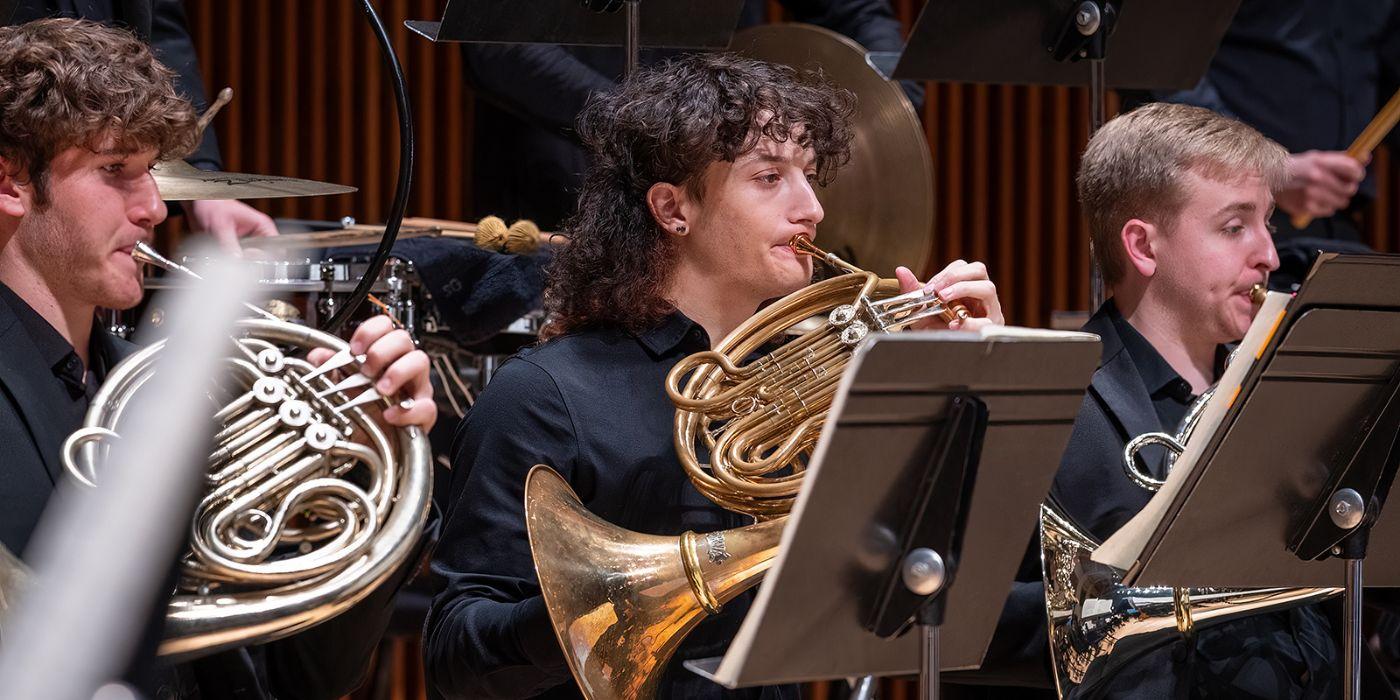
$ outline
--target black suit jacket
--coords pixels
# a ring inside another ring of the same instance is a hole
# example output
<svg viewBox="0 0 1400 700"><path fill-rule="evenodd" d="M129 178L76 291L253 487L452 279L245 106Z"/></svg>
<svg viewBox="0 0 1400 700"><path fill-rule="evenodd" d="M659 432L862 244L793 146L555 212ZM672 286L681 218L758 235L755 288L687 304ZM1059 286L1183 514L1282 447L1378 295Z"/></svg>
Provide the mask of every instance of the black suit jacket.
<svg viewBox="0 0 1400 700"><path fill-rule="evenodd" d="M186 21L183 0L111 0L111 15L103 12L83 17L94 21L126 27L151 46L159 60L176 73L175 88L194 104L196 111L203 111L209 103ZM0 0L0 23L11 25L46 17L53 13L49 0ZM204 169L220 169L222 164L217 140L213 128L205 129L200 145L186 159L191 163Z"/></svg>
<svg viewBox="0 0 1400 700"><path fill-rule="evenodd" d="M0 463L0 542L17 555L23 554L42 511L63 473L60 455L62 443L67 437L63 419L53 408L71 401L60 384L54 381L53 370L42 363L39 351L13 309L0 297L0 388L0 450L4 456ZM114 364L135 351L136 345L102 332L94 337L94 349Z"/></svg>

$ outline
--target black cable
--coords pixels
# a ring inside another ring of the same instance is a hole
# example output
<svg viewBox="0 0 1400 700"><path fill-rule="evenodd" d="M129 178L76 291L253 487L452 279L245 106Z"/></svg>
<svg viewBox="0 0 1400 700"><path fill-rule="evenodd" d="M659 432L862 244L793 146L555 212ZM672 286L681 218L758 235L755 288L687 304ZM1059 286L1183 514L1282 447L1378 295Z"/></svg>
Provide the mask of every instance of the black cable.
<svg viewBox="0 0 1400 700"><path fill-rule="evenodd" d="M395 195L379 246L373 255L363 276L347 301L321 329L327 332L335 334L365 300L378 276L396 240L406 211L414 164L414 140L412 115L401 66L382 22L370 0L361 0L361 5L372 28L383 58L389 69L397 109L400 137L400 157Z"/></svg>

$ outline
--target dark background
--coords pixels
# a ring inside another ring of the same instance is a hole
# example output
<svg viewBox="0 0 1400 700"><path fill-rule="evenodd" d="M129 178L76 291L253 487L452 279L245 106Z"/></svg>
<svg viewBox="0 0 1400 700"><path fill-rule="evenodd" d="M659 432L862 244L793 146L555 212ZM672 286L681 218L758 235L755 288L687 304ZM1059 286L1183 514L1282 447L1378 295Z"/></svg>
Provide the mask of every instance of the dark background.
<svg viewBox="0 0 1400 700"><path fill-rule="evenodd" d="M328 219L349 215L364 223L381 222L390 205L397 164L397 135L391 95L378 50L356 3L343 0L187 0L190 26L210 92L231 85L236 95L215 121L228 170L324 179L355 186L361 191L351 195L253 203L275 216ZM1047 326L1052 310L1088 309L1087 235L1074 200L1072 178L1088 129L1088 98L1084 89L932 83L923 116L935 170L936 225L931 267L959 257L986 261L1000 290L1009 323ZM435 45L403 28L403 19L440 19L444 0L379 0L376 4L392 34L409 83L420 147L409 215L465 220L472 216L471 178L491 176L472 169L472 89L465 83L460 53L455 45ZM1382 252L1400 250L1400 165L1382 148L1373 161L1379 195L1364 224L1371 245ZM910 27L925 0L891 0L902 23ZM773 1L769 17L780 22L783 13ZM178 222L166 234L178 236Z"/></svg>

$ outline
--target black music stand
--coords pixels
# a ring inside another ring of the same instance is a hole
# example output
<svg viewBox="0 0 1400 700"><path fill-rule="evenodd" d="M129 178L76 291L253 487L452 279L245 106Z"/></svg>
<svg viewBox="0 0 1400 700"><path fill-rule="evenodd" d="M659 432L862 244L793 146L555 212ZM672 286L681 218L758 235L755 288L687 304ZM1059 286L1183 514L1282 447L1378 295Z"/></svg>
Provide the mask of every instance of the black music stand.
<svg viewBox="0 0 1400 700"><path fill-rule="evenodd" d="M925 693L936 692L938 670L976 668L981 662L1066 442L1101 350L1095 335L1040 331L999 337L957 332L911 333L878 337L856 352L831 411L776 558L738 635L723 659L688 661L685 666L730 687L871 675L920 674ZM902 634L918 625L924 634Z"/></svg>
<svg viewBox="0 0 1400 700"><path fill-rule="evenodd" d="M1152 528L1123 581L1128 585L1174 585L1215 587L1332 586L1345 582L1348 601L1345 642L1348 693L1354 693L1360 667L1359 620L1362 563L1370 539L1372 552L1389 552L1400 539L1400 515L1381 509L1400 460L1400 297L1400 255L1322 255L1280 320L1272 338L1248 372L1237 397L1193 466L1184 474L1179 491L1169 494L1160 522L1142 524ZM1371 557L1367 585L1400 587L1400 556Z"/></svg>
<svg viewBox="0 0 1400 700"><path fill-rule="evenodd" d="M896 79L983 83L1088 86L1090 90L1090 135L1106 121L1106 88L1189 89L1201 80L1241 0L1050 0L1035 2L1020 0L928 0L891 75ZM1096 266L1091 266L1091 296L1094 309L1102 303L1104 294ZM1108 60L1110 42L1113 48L1112 59ZM1088 68L1073 64L1087 61Z"/></svg>
<svg viewBox="0 0 1400 700"><path fill-rule="evenodd" d="M957 82L1079 86L1088 84L1090 76L1086 67L1073 65L1076 60L1103 61L1108 87L1151 89L1185 89L1194 87L1203 75L1238 6L1240 0L1051 0L1043 3L1020 0L930 0L920 14L894 72L894 78ZM1088 37L1077 32L1080 11L1099 14L1098 31ZM1114 13L1118 17L1111 25L1105 20Z"/></svg>

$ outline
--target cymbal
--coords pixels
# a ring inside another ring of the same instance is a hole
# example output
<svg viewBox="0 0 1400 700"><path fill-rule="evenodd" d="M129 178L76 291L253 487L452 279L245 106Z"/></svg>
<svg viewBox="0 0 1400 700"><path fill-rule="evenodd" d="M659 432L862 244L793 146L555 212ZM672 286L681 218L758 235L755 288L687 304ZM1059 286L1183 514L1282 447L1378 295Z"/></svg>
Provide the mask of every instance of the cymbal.
<svg viewBox="0 0 1400 700"><path fill-rule="evenodd" d="M256 199L341 194L355 192L356 188L337 184L287 177L201 170L181 160L158 162L152 170L161 198L167 201L211 200L220 199Z"/></svg>
<svg viewBox="0 0 1400 700"><path fill-rule="evenodd" d="M750 27L735 34L730 49L762 60L803 68L821 67L828 80L855 93L858 99L850 161L827 187L817 189L826 217L817 227L816 244L867 270L892 278L895 266L903 265L923 275L931 252L934 221L933 169L928 145L917 113L897 82L887 80L866 62L866 51L851 39L819 27L793 22Z"/></svg>

